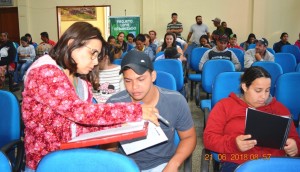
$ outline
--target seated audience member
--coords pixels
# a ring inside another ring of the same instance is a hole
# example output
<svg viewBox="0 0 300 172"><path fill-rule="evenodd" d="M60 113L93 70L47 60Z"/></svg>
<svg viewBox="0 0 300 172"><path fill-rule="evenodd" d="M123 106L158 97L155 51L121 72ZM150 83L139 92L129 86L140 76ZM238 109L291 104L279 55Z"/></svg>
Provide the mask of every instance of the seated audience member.
<svg viewBox="0 0 300 172"><path fill-rule="evenodd" d="M150 29L149 34L152 44L155 44L158 48L159 42L156 37L156 31L152 30L151 31Z"/></svg>
<svg viewBox="0 0 300 172"><path fill-rule="evenodd" d="M213 45L210 44L208 35L202 35L200 38L199 43L200 41L200 47L205 47L211 49Z"/></svg>
<svg viewBox="0 0 300 172"><path fill-rule="evenodd" d="M176 47L178 52L178 53L183 54L183 52L180 46L176 44L176 35L170 32L167 32L164 37L164 41L162 45L158 47L156 53L157 53L161 51L165 51L166 48L171 47Z"/></svg>
<svg viewBox="0 0 300 172"><path fill-rule="evenodd" d="M152 61L153 61L155 57L153 52L151 48L150 47L146 47L145 45L145 41L146 41L145 35L141 34L138 34L136 38L136 45L132 50L140 51L143 52L149 56Z"/></svg>
<svg viewBox="0 0 300 172"><path fill-rule="evenodd" d="M180 62L185 61L186 61L186 59L182 54L178 53L177 49L174 47L168 47L164 52L164 54L156 58L155 61L157 60L166 59L178 59Z"/></svg>
<svg viewBox="0 0 300 172"><path fill-rule="evenodd" d="M49 44L53 47L56 43L52 40L49 39L49 36L47 32L43 32L39 35L41 35L41 40L44 41L39 44L45 44L43 43Z"/></svg>
<svg viewBox="0 0 300 172"><path fill-rule="evenodd" d="M127 45L131 47L132 48L128 48L128 51L132 49L134 46L135 48L135 36L131 33L129 33L129 35L128 33L126 37L127 41Z"/></svg>
<svg viewBox="0 0 300 172"><path fill-rule="evenodd" d="M249 49L248 48L250 44L254 44L256 39L256 38L255 34L251 33L248 35L248 36L247 40L245 42L241 43L241 46L245 51Z"/></svg>
<svg viewBox="0 0 300 172"><path fill-rule="evenodd" d="M50 51L53 46L49 44L45 43L43 43L39 44L36 48L36 59L46 54L49 54Z"/></svg>
<svg viewBox="0 0 300 172"><path fill-rule="evenodd" d="M26 71L30 66L35 58L36 55L35 50L33 45L29 44L29 42L26 36L22 36L20 41L21 45L17 48L17 50L19 61L18 61L16 70L14 72L14 85L18 84L19 82L23 81L23 77ZM20 69L20 73L19 75L19 71Z"/></svg>
<svg viewBox="0 0 300 172"><path fill-rule="evenodd" d="M117 59L121 57L122 55L122 50L121 46L117 45L116 42L115 37L111 35L110 35L107 40L107 43L112 46L113 46L112 49L114 49L114 56L113 54L114 59Z"/></svg>
<svg viewBox="0 0 300 172"><path fill-rule="evenodd" d="M12 71L15 69L14 60L16 56L16 49L13 44L13 42L8 39L8 33L6 32L0 32L1 33L0 42L0 88L2 88L4 84L5 80L5 75L7 71L7 70Z"/></svg>
<svg viewBox="0 0 300 172"><path fill-rule="evenodd" d="M285 32L283 32L280 37L280 41L276 43L274 43L273 48L275 52L276 53L282 52L281 51L281 47L285 45L291 45L288 41L288 34Z"/></svg>
<svg viewBox="0 0 300 172"><path fill-rule="evenodd" d="M153 43L152 44L151 38L149 34L144 34L145 38L146 38L145 43L145 47L150 47L152 50L155 57L156 53L157 45Z"/></svg>
<svg viewBox="0 0 300 172"><path fill-rule="evenodd" d="M267 50L268 45L268 41L264 38L262 38L257 40L256 41L256 45L255 49L250 49L245 52L244 59L244 67L245 69L250 67L254 62L259 61L273 61L274 63L274 55Z"/></svg>
<svg viewBox="0 0 300 172"><path fill-rule="evenodd" d="M94 90L93 91L93 95L95 99L96 99L98 103L105 103L108 99L108 98L116 93L125 89L124 84L123 76L119 74L120 69L121 69L120 65L116 65L112 63L115 58L114 59L115 51L115 47L111 45L107 45L105 48L105 55L101 57L100 57L98 66L99 70L99 75L97 72L96 75L98 74L100 79L99 83L93 83Z"/></svg>
<svg viewBox="0 0 300 172"><path fill-rule="evenodd" d="M196 145L196 134L190 110L185 98L177 91L173 91L158 87L153 84L156 78L156 73L154 70L152 62L147 55L138 51L130 51L125 56L121 64L121 69L120 73L123 73L126 90L123 91L111 96L107 102L111 103L124 102L128 102L143 103L144 105L155 106L159 111L161 116L168 120L171 126L167 126L163 123L160 123L160 126L168 138L168 141L137 152L128 156L134 160L142 171L169 171L171 172L178 171L178 168L183 162L193 151ZM174 135L175 129L178 133L180 138L180 142L178 146L174 145Z"/></svg>
<svg viewBox="0 0 300 172"><path fill-rule="evenodd" d="M226 21L222 21L221 24L221 25L224 29L225 33L229 38L232 33L233 35L233 33L232 29L227 27L227 25Z"/></svg>
<svg viewBox="0 0 300 172"><path fill-rule="evenodd" d="M119 32L119 34L117 36L117 41L116 39L117 46L118 46L122 47L122 51L123 53L128 51L128 45L124 39L125 35L124 32Z"/></svg>
<svg viewBox="0 0 300 172"><path fill-rule="evenodd" d="M26 32L25 37L27 37L29 44L34 46L35 49L38 45L37 43L32 41L32 37L31 34L27 33Z"/></svg>
<svg viewBox="0 0 300 172"><path fill-rule="evenodd" d="M299 150L300 140L294 125L291 125L286 143L283 150L271 148L256 146L257 140L251 139L251 135L244 135L245 130L246 108L254 108L261 111L287 117L291 114L287 108L282 104L270 95L271 77L267 71L260 67L252 66L246 70L241 78L241 95L237 95L233 93L230 93L229 97L221 100L215 105L210 113L205 130L203 135L204 147L221 155L222 155L221 162L221 171L234 171L237 166L251 159L266 158L280 156L287 156L294 157L299 155ZM232 158L234 157L241 157L239 158Z"/></svg>
<svg viewBox="0 0 300 172"><path fill-rule="evenodd" d="M183 53L187 50L188 46L187 42L180 38L176 37L176 44L180 46L182 49Z"/></svg>
<svg viewBox="0 0 300 172"><path fill-rule="evenodd" d="M228 38L226 34L222 35L219 35L216 42L217 44L216 46L209 50L204 53L199 64L199 70L202 71L203 66L206 61L211 60L224 59L232 61L233 65L234 64L236 71L238 71L241 69L241 65L238 59L234 53L235 52L233 52L227 48Z"/></svg>
<svg viewBox="0 0 300 172"><path fill-rule="evenodd" d="M147 107L143 105L131 103L105 104L93 104L92 100L91 83L98 79L91 75L94 71L99 59L103 54L102 47L106 44L99 29L88 23L84 22L74 22L63 34L57 43L51 50L48 55L44 55L35 61L28 70L24 79L24 86L22 108L22 116L25 126L25 136L24 140L26 159L26 167L25 171L35 170L40 160L47 154L60 149L60 145L81 134L101 130L110 126L115 126L130 121L139 121L143 118L152 121L158 125L158 122L155 113L158 113L157 109L152 106Z"/></svg>
<svg viewBox="0 0 300 172"><path fill-rule="evenodd" d="M300 50L300 32L299 34L299 38L295 43L294 45L298 47Z"/></svg>
<svg viewBox="0 0 300 172"><path fill-rule="evenodd" d="M217 17L211 21L213 22L213 23L216 28L217 29L212 32L215 32L222 35L225 34L225 29L221 24L221 19Z"/></svg>
<svg viewBox="0 0 300 172"><path fill-rule="evenodd" d="M231 34L229 37L229 42L227 46L227 48L235 48L240 49L244 51L244 49L240 46L239 45L237 42L237 38L236 34Z"/></svg>

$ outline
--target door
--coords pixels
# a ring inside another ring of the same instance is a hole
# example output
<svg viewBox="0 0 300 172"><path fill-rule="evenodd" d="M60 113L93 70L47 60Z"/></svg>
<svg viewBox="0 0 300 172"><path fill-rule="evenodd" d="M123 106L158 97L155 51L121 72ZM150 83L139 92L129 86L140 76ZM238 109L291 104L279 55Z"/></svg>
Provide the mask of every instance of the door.
<svg viewBox="0 0 300 172"><path fill-rule="evenodd" d="M7 8L1 8L0 13L0 32L7 32L9 40L19 43L20 42L19 25L18 12L18 8L16 7L11 7Z"/></svg>

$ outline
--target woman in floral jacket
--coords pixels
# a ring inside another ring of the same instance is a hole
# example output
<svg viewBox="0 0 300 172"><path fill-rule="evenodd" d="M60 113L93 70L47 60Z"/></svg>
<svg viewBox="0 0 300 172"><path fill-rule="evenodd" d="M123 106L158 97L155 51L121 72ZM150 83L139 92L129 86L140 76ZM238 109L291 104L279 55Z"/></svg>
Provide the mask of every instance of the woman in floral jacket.
<svg viewBox="0 0 300 172"><path fill-rule="evenodd" d="M146 119L158 124L157 118L153 113L157 113L157 109L150 107L142 107L138 104L130 103L106 104L92 104L92 97L91 86L89 82L95 79L90 74L95 70L94 66L98 64L98 59L101 55L102 46L105 42L99 30L90 24L83 22L78 22L69 27L61 37L55 46L51 50L49 54L41 57L28 69L24 82L25 87L23 94L22 113L25 126L25 136L24 140L26 157L26 171L30 171L35 170L39 162L44 156L53 151L60 149L60 144L68 141L81 134L115 126L115 125L130 121L137 121L142 119Z"/></svg>

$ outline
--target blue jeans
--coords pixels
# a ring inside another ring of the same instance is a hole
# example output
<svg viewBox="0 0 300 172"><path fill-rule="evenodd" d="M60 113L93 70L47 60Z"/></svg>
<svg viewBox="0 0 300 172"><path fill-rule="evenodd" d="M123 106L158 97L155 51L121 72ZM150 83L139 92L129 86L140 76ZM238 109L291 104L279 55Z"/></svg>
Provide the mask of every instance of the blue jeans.
<svg viewBox="0 0 300 172"><path fill-rule="evenodd" d="M160 165L151 169L145 170L140 171L142 172L162 172L165 167L166 167L167 163L164 163Z"/></svg>
<svg viewBox="0 0 300 172"><path fill-rule="evenodd" d="M220 172L234 172L234 170L240 165L232 162L224 162L222 163L221 164Z"/></svg>
<svg viewBox="0 0 300 172"><path fill-rule="evenodd" d="M25 166L25 172L34 172L36 171L29 168L30 167Z"/></svg>
<svg viewBox="0 0 300 172"><path fill-rule="evenodd" d="M19 63L18 62L17 67L14 73L14 82L17 83L21 82L23 79L25 73L30 66L33 62L30 60L29 60L24 63ZM20 75L18 71L20 70Z"/></svg>

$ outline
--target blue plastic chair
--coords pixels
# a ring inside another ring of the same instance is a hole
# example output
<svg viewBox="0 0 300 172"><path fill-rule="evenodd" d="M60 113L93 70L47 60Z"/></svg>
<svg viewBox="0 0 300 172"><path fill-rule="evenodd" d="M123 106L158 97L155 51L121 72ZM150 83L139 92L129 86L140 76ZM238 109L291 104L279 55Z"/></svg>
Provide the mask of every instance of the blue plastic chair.
<svg viewBox="0 0 300 172"><path fill-rule="evenodd" d="M158 57L164 54L164 51L159 51L161 52L156 53L154 61L157 57Z"/></svg>
<svg viewBox="0 0 300 172"><path fill-rule="evenodd" d="M122 59L121 58L119 59L114 59L113 64L120 65L121 65Z"/></svg>
<svg viewBox="0 0 300 172"><path fill-rule="evenodd" d="M256 44L250 44L248 48L248 51L250 49L254 49L256 46Z"/></svg>
<svg viewBox="0 0 300 172"><path fill-rule="evenodd" d="M298 47L294 45L284 45L283 47L282 45L281 52L284 53L290 53L294 55L296 59L297 63L300 63L300 51L299 47Z"/></svg>
<svg viewBox="0 0 300 172"><path fill-rule="evenodd" d="M121 59L123 59L125 55L126 55L128 51L124 52L123 52L120 58Z"/></svg>
<svg viewBox="0 0 300 172"><path fill-rule="evenodd" d="M191 172L192 170L192 155L191 155L184 161L183 165L184 163L184 172ZM174 144L178 146L180 142L180 138L177 131L175 131L174 138Z"/></svg>
<svg viewBox="0 0 300 172"><path fill-rule="evenodd" d="M240 50L242 49L234 48L230 48L228 49L234 52L234 53L237 57L241 65L241 71L244 71L244 51Z"/></svg>
<svg viewBox="0 0 300 172"><path fill-rule="evenodd" d="M157 75L156 79L154 83L156 85L160 87L168 89L177 91L176 85L176 81L174 77L169 73L162 71L156 71Z"/></svg>
<svg viewBox="0 0 300 172"><path fill-rule="evenodd" d="M120 172L138 172L140 171L136 163L131 159L121 154L109 151L102 150L98 149L72 149L68 150L61 150L53 152L48 154L44 157L42 159L39 163L36 172L55 172L59 171L70 172L80 172L84 171L89 172L99 171Z"/></svg>
<svg viewBox="0 0 300 172"><path fill-rule="evenodd" d="M22 140L21 139L21 118L20 107L19 102L15 95L10 92L2 90L0 90L0 145L1 151L4 152L9 159L13 169L13 171L20 171L23 164L24 152L24 145Z"/></svg>
<svg viewBox="0 0 300 172"><path fill-rule="evenodd" d="M3 172L11 172L12 170L11 164L9 160L6 155L2 152L0 150L0 171Z"/></svg>
<svg viewBox="0 0 300 172"><path fill-rule="evenodd" d="M293 119L297 125L296 127L298 128L299 122L300 108L299 104L300 100L300 72L290 72L292 73L287 73L280 76L276 81L275 94L276 99L283 104L288 108L292 115Z"/></svg>
<svg viewBox="0 0 300 172"><path fill-rule="evenodd" d="M24 144L22 140L21 139L21 115L19 102L16 96L10 92L6 91L0 90L0 115L1 113L0 120L0 147L2 152L4 152L9 159L11 164L14 171L20 171L21 168L23 164L24 152Z"/></svg>
<svg viewBox="0 0 300 172"><path fill-rule="evenodd" d="M179 60L175 59L161 59L163 60L158 60L153 63L155 71L163 71L169 73L174 77L176 81L176 85L177 91L178 91L183 94L184 97L187 98L187 96L184 83L184 76L182 64Z"/></svg>
<svg viewBox="0 0 300 172"><path fill-rule="evenodd" d="M275 55L275 52L272 48L268 47L267 50L274 55Z"/></svg>
<svg viewBox="0 0 300 172"><path fill-rule="evenodd" d="M213 86L211 103L211 107L213 108L215 104L224 98L227 98L231 92L233 92L237 94L240 94L240 80L243 73L244 72L224 72L219 74L218 74L215 79ZM213 156L214 168L219 168L219 163L218 154L214 152L208 150L204 148L202 151L201 160L201 171L208 171L209 167L209 162L206 157L207 155L211 155ZM205 120L207 120L210 112L210 110L207 106L204 111L205 115Z"/></svg>
<svg viewBox="0 0 300 172"><path fill-rule="evenodd" d="M263 158L255 160L251 160L244 163L237 167L238 168L234 171L237 172L270 172L279 171L284 172L282 171L291 172L299 172L300 166L300 158L284 157L270 157L272 158L263 159Z"/></svg>
<svg viewBox="0 0 300 172"><path fill-rule="evenodd" d="M190 59L189 65L190 69L194 71L196 73L189 73L188 76L189 83L190 95L190 100L193 100L193 94L194 82L197 86L197 82L199 84L201 81L201 74L199 68L199 64L202 57L205 52L210 49L203 47L193 48L191 55L189 59ZM199 104L200 94L195 94L195 102L198 107Z"/></svg>
<svg viewBox="0 0 300 172"><path fill-rule="evenodd" d="M294 55L290 53L276 53L274 57L275 57L275 62L279 64L282 67L283 73L295 72L296 66L297 65L296 60Z"/></svg>
<svg viewBox="0 0 300 172"><path fill-rule="evenodd" d="M252 66L258 66L262 67L266 70L268 71L268 72L271 76L271 87L270 91L271 95L274 95L275 91L275 84L279 76L283 74L283 71L280 65L277 63L272 62L268 61L257 61L253 63Z"/></svg>
<svg viewBox="0 0 300 172"><path fill-rule="evenodd" d="M204 64L202 72L202 85L203 91L207 93L208 94L212 94L213 86L213 84L217 75L224 72L234 72L235 70L235 68L232 62L228 60L223 60L220 59L216 60L210 60L205 63ZM207 99L210 97L206 97L208 98L204 100L201 100L200 105L201 109L205 112L206 112L206 109L210 111L212 106L211 105L211 99ZM206 120L205 116L207 116L207 114L205 114L204 117L204 128L206 124Z"/></svg>
<svg viewBox="0 0 300 172"><path fill-rule="evenodd" d="M298 63L296 67L296 72L300 72L300 63Z"/></svg>

